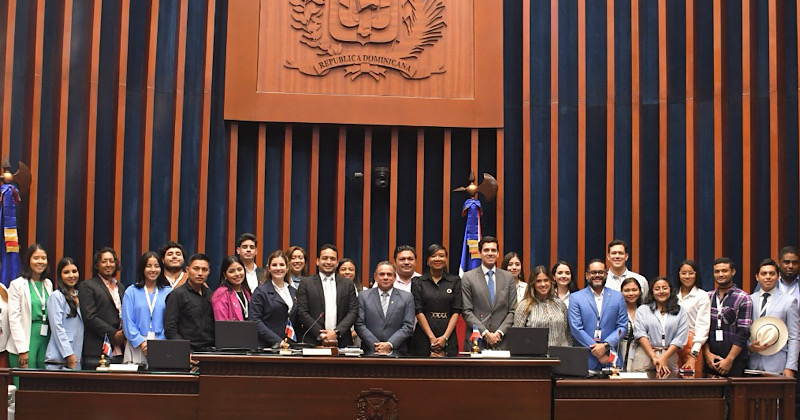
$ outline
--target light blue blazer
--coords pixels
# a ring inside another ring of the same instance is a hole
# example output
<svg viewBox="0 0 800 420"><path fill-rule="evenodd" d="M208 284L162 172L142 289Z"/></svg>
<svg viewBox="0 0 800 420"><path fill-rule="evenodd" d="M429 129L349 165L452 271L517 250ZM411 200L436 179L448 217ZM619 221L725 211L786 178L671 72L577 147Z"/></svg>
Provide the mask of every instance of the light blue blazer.
<svg viewBox="0 0 800 420"><path fill-rule="evenodd" d="M128 344L137 347L146 340L150 327L150 314L145 287L140 288L133 286L126 288L122 304L122 321L124 334L128 341ZM163 288L157 288L158 294L153 313L153 329L156 339L166 339L163 322L164 318L165 300L168 294L173 290L168 286Z"/></svg>
<svg viewBox="0 0 800 420"><path fill-rule="evenodd" d="M568 310L570 329L575 342L581 346L588 347L595 343L594 334L597 322L598 313L591 286L583 289L570 295L570 304ZM622 294L617 291L608 288L604 288L601 314L600 318L601 342L607 342L612 350L618 351L617 347L620 339L626 335L628 316L626 306ZM603 368L597 358L589 352L589 370L597 370ZM616 365L622 367L622 362L621 358L617 358Z"/></svg>
<svg viewBox="0 0 800 420"><path fill-rule="evenodd" d="M390 296L386 316L384 316L381 305L380 291L377 287L361 292L358 297L359 303L358 317L354 327L362 341L362 348L367 355L374 354L375 344L379 342L391 342L394 354L406 355L406 341L413 333L415 314L415 306L413 294L393 287Z"/></svg>
<svg viewBox="0 0 800 420"><path fill-rule="evenodd" d="M750 353L749 368L758 369L780 374L787 368L796 371L798 367L798 354L800 350L800 323L797 304L794 297L781 292L778 286L771 290L766 312L766 316L770 316L780 319L786 324L788 331L788 342L780 351L773 355L765 356L758 353ZM753 321L760 316L763 291L759 290L751 295L753 306Z"/></svg>
<svg viewBox="0 0 800 420"><path fill-rule="evenodd" d="M74 370L81 370L81 359L83 345L84 327L82 316L79 307L77 307L77 315L73 317L68 317L70 310L65 297L60 290L55 290L47 300L47 315L51 336L46 350L45 361L64 363L66 356L75 355L78 362ZM45 368L53 370L66 369L63 364L47 364Z"/></svg>

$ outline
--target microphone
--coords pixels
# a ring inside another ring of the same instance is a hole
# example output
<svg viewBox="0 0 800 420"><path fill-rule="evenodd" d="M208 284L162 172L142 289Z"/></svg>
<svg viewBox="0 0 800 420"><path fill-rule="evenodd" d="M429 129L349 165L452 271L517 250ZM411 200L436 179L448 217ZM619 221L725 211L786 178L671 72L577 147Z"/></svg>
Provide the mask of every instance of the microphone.
<svg viewBox="0 0 800 420"><path fill-rule="evenodd" d="M303 335L300 341L300 343L305 343L305 338L308 333L312 329L314 325L316 325L319 320L324 316L324 312L322 312L315 320L306 330Z"/></svg>

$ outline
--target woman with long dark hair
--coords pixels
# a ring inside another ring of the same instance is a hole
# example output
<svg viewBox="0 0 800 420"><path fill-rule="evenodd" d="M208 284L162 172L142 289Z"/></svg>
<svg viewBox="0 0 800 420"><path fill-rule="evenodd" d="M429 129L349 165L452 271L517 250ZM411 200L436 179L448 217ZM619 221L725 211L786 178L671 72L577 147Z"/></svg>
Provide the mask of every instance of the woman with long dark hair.
<svg viewBox="0 0 800 420"><path fill-rule="evenodd" d="M638 348L637 340L634 339L634 331L633 324L635 319L636 311L641 304L643 300L641 292L641 288L638 282L635 278L631 277L622 281L621 286L621 291L625 300L628 317L627 326L627 333L620 341L619 355L623 362L622 366L624 371L629 371L635 356L636 349Z"/></svg>
<svg viewBox="0 0 800 420"><path fill-rule="evenodd" d="M678 352L686 345L688 334L688 323L687 316L678 303L677 292L666 277L658 276L651 284L644 304L637 309L634 324L634 338L638 340L639 344L633 364L633 371L640 371L655 370L659 376L666 376L678 370Z"/></svg>
<svg viewBox="0 0 800 420"><path fill-rule="evenodd" d="M305 250L299 246L290 246L285 253L289 263L288 271L289 275L288 277L291 282L293 287L297 289L302 278L307 277L309 272L308 269L308 256Z"/></svg>
<svg viewBox="0 0 800 420"><path fill-rule="evenodd" d="M678 302L685 312L687 316L689 331L687 344L678 355L679 363L683 369L694 370L696 377L702 373L704 363L701 349L708 339L710 327L710 313L711 303L707 292L698 287L702 284L701 274L695 262L691 260L685 260L679 265L678 276L680 284L680 289L678 293Z"/></svg>
<svg viewBox="0 0 800 420"><path fill-rule="evenodd" d="M510 252L505 255L500 264L500 268L510 272L514 278L516 290L517 304L519 304L524 298L526 289L529 287L525 280L525 276L522 269L522 264L521 257L515 252Z"/></svg>
<svg viewBox="0 0 800 420"><path fill-rule="evenodd" d="M569 301L571 293L578 291L577 283L574 276L572 266L567 262L562 260L555 263L551 270L551 274L556 282L557 288L556 292L558 298L564 302L565 306L569 307Z"/></svg>
<svg viewBox="0 0 800 420"><path fill-rule="evenodd" d="M338 263L336 270L337 274L353 282L357 296L359 292L367 289L361 283L358 277L358 268L356 264L352 259L348 258L342 258Z"/></svg>
<svg viewBox="0 0 800 420"><path fill-rule="evenodd" d="M411 291L414 297L417 323L410 341L410 353L415 356L454 357L458 355L458 339L454 332L458 318L463 309L462 302L461 280L458 276L447 273L448 261L448 252L441 244L431 244L426 251L426 260L427 270L423 275L412 279Z"/></svg>
<svg viewBox="0 0 800 420"><path fill-rule="evenodd" d="M258 327L259 345L266 347L274 346L287 337L286 328L290 321L294 329L296 322L297 307L296 290L292 285L289 275L289 261L286 255L279 249L268 256L267 269L267 281L259 286L254 293L251 302L251 320L256 320ZM296 337L299 341L302 337Z"/></svg>
<svg viewBox="0 0 800 420"><path fill-rule="evenodd" d="M516 308L513 327L536 327L549 329L548 346L571 346L573 342L569 324L569 320L566 306L556 295L556 283L552 276L545 266L539 265L534 267L530 275L528 287L525 294L525 298Z"/></svg>
<svg viewBox="0 0 800 420"><path fill-rule="evenodd" d="M142 255L138 262L134 287L129 287L125 292L122 304L123 330L128 343L125 349L123 362L130 363L147 364L147 341L154 339L166 339L164 328L164 314L166 297L172 290L164 274L162 262L157 253L150 251Z"/></svg>
<svg viewBox="0 0 800 420"><path fill-rule="evenodd" d="M9 288L9 326L11 336L8 343L10 363L11 367L34 368L43 369L46 349L50 338L50 333L46 310L47 301L53 290L52 282L48 277L48 257L46 252L40 244L33 244L28 248L22 261L22 268L20 276L12 281Z"/></svg>
<svg viewBox="0 0 800 420"><path fill-rule="evenodd" d="M221 265L219 286L212 296L212 304L215 320L241 321L249 319L249 306L251 295L248 287L243 287L245 280L245 271L244 266L238 256L231 255L224 258Z"/></svg>
<svg viewBox="0 0 800 420"><path fill-rule="evenodd" d="M56 276L57 290L52 293L47 302L47 308L48 320L51 331L51 337L46 350L46 358L45 362L47 370L60 370L64 369L81 370L81 364L83 344L84 326L79 306L77 286L80 276L76 262L71 258L65 257L58 261L56 268Z"/></svg>

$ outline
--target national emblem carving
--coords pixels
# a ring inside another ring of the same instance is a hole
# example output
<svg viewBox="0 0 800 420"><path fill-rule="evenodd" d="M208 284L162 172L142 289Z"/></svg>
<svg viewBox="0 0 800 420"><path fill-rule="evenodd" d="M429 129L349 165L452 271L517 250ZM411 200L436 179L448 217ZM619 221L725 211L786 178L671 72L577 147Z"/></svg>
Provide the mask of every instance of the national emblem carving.
<svg viewBox="0 0 800 420"><path fill-rule="evenodd" d="M445 0L289 0L292 6L291 26L300 33L300 43L315 51L315 55L308 54L302 59L287 59L284 66L310 76L325 76L333 69L343 67L345 75L354 80L363 75L368 75L378 81L386 77L386 70L394 70L407 79L425 79L434 74L445 73L444 65L430 69L425 52L442 38L446 29L445 16Z"/></svg>

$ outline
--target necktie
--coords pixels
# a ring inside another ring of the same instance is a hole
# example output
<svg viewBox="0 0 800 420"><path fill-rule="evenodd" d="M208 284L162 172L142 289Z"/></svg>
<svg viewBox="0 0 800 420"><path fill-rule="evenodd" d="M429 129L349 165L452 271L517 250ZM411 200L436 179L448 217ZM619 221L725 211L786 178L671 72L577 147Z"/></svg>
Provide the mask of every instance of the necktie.
<svg viewBox="0 0 800 420"><path fill-rule="evenodd" d="M495 282L493 276L493 270L489 270L487 273L488 279L488 287L490 296L490 300L493 305L495 301Z"/></svg>
<svg viewBox="0 0 800 420"><path fill-rule="evenodd" d="M768 298L770 295L770 293L765 293L762 295L762 299L760 317L762 317L766 316L766 308L768 300Z"/></svg>
<svg viewBox="0 0 800 420"><path fill-rule="evenodd" d="M388 308L389 302L389 294L386 292L381 292L381 303L382 309L384 316L386 316Z"/></svg>

